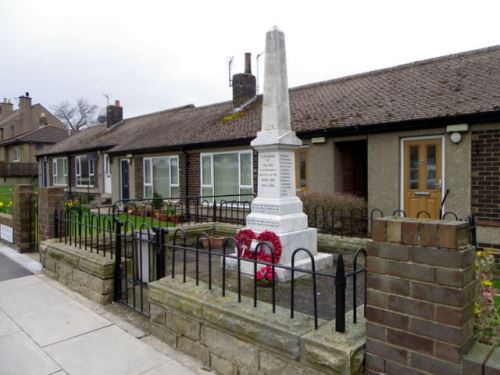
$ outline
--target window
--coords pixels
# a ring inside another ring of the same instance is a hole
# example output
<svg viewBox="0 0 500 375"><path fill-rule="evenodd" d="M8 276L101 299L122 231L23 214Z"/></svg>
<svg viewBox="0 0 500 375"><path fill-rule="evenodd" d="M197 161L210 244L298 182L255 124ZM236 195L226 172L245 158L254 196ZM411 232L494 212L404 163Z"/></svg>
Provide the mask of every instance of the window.
<svg viewBox="0 0 500 375"><path fill-rule="evenodd" d="M52 160L53 166L53 185L56 186L67 186L68 180L67 158L57 158Z"/></svg>
<svg viewBox="0 0 500 375"><path fill-rule="evenodd" d="M15 146L13 149L13 161L15 162L19 162L21 158L21 150L20 146Z"/></svg>
<svg viewBox="0 0 500 375"><path fill-rule="evenodd" d="M252 151L240 151L236 152L232 152L201 154L200 158L201 168L201 196L239 195L249 195L246 197L225 197L224 200L237 200L250 201L252 192L253 194Z"/></svg>
<svg viewBox="0 0 500 375"><path fill-rule="evenodd" d="M180 196L179 181L179 162L177 156L170 156L168 157L158 157L144 158L143 163L144 198L152 198L155 192L165 198L176 198Z"/></svg>
<svg viewBox="0 0 500 375"><path fill-rule="evenodd" d="M307 192L309 187L308 154L308 148L298 148L295 153L295 165L296 187L297 190L303 192Z"/></svg>
<svg viewBox="0 0 500 375"><path fill-rule="evenodd" d="M93 187L95 182L94 170L95 162L94 158L90 158L89 155L79 155L81 156L76 156L75 161L76 187Z"/></svg>

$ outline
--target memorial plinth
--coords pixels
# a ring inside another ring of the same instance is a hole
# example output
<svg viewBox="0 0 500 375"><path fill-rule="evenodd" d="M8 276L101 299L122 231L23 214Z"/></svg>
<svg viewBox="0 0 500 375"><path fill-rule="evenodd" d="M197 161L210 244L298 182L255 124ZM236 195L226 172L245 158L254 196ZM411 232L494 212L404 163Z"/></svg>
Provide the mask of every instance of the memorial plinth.
<svg viewBox="0 0 500 375"><path fill-rule="evenodd" d="M286 64L284 33L275 28L266 34L266 45L262 125L262 129L251 143L258 153L258 193L251 205L251 212L247 217L247 228L252 230L258 234L265 230L273 231L279 236L283 249L279 264L290 266L293 251L300 248L307 249L313 254L317 270L332 264L332 255L317 253L317 229L309 228L307 215L303 213L303 204L296 194L295 179L295 150L303 143L291 129ZM306 252L298 252L295 258L295 266L304 269L311 269L311 261ZM285 281L290 279L291 272L276 268L276 274L279 281ZM254 270L253 263L241 260L241 272L253 274ZM231 268L236 267L236 261L227 262Z"/></svg>

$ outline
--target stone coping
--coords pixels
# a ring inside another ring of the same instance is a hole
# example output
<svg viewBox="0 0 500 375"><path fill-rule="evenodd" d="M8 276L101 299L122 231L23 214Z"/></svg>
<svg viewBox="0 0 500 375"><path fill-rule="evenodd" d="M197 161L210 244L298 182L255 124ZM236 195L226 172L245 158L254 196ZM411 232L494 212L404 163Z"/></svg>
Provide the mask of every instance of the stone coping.
<svg viewBox="0 0 500 375"><path fill-rule="evenodd" d="M319 329L314 331L314 318L299 312L294 312L294 319L290 319L290 310L276 305L276 312L272 314L272 305L258 300L258 308L253 308L253 298L242 296L242 302L238 303L237 294L226 290L226 297L222 297L222 291L220 287L213 285L212 290L208 290L208 284L201 281L197 287L195 280L187 277L184 284L181 277L173 278L167 277L149 284L149 293L150 302L205 321L209 324L240 338L284 353L294 359L298 359L302 342L309 347L317 347L326 352L332 352L353 353L363 346L365 341L365 326L362 307L358 312L358 324L352 324L352 311L346 315L347 330L345 334L335 332L335 321L328 322L323 320L319 320Z"/></svg>
<svg viewBox="0 0 500 375"><path fill-rule="evenodd" d="M98 277L102 279L114 278L114 270L115 260L110 256L109 252L104 256L101 251L98 255L95 251L91 252L68 244L62 243L57 239L51 239L40 242L40 253L50 253L51 257L58 259L74 268Z"/></svg>

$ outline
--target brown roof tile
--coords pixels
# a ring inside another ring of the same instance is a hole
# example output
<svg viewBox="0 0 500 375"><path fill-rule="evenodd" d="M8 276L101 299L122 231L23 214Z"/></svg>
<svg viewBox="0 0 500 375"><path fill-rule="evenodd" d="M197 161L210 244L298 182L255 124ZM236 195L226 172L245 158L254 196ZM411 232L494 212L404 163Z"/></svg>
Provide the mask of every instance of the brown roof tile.
<svg viewBox="0 0 500 375"><path fill-rule="evenodd" d="M407 121L472 115L477 113L500 112L500 45L489 48L451 55L294 88L290 89L290 104L292 128L299 133L324 129L334 129L347 127L396 123ZM248 139L253 138L260 128L261 116L261 97L238 114L231 115L232 103L227 102L201 107L159 113L143 116L139 120L129 119L116 129L113 136L106 135L101 131L93 142L90 136L80 135L88 148L90 145L112 147L110 151L116 153L136 150L162 148ZM56 145L53 150L73 150L73 142L68 142L68 146Z"/></svg>

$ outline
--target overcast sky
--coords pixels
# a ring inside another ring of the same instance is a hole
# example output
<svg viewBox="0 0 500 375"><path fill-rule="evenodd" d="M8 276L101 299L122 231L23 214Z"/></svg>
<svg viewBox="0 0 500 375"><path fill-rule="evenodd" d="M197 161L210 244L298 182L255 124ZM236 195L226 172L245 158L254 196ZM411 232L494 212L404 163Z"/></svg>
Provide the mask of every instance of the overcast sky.
<svg viewBox="0 0 500 375"><path fill-rule="evenodd" d="M500 3L496 1L401 1L372 0L368 1L336 0L322 1L200 0L164 1L92 0L0 0L0 97L16 98L28 90L35 101L49 107L62 101L83 97L103 108L106 104L105 93L113 100L120 99L127 117L191 103L198 106L231 99L231 90L228 86L227 57L234 56L233 74L243 70L243 52L252 52L253 57L264 50L265 34L275 24L285 32L289 81L291 87L452 53L500 44ZM262 81L264 64L260 62Z"/></svg>

